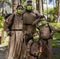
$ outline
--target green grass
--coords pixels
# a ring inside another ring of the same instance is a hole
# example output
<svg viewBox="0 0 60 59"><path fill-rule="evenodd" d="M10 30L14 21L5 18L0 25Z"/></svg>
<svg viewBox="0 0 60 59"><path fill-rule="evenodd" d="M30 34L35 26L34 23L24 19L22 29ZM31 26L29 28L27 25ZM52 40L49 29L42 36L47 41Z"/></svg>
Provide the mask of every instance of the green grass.
<svg viewBox="0 0 60 59"><path fill-rule="evenodd" d="M60 59L60 55L53 55L53 58L51 59Z"/></svg>

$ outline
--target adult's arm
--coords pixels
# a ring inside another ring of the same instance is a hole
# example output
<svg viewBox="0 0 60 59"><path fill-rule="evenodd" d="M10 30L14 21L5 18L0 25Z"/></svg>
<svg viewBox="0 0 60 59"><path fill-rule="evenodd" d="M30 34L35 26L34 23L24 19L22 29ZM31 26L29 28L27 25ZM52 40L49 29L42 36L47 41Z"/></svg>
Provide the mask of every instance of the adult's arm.
<svg viewBox="0 0 60 59"><path fill-rule="evenodd" d="M11 23L11 22L13 15L11 15L5 20L4 25L4 30L7 31L9 30L8 27Z"/></svg>

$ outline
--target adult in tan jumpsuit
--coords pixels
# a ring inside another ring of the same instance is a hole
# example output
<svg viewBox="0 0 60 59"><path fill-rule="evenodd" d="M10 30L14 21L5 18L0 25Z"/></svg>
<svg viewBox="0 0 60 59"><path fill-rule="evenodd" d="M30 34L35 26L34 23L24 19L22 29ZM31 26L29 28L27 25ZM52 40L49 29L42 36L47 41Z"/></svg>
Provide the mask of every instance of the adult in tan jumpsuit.
<svg viewBox="0 0 60 59"><path fill-rule="evenodd" d="M24 12L23 7L20 5L18 5L17 8L17 13L16 13L14 18L14 22L11 29L11 34L10 38L9 47L7 55L7 59L22 59L20 58L22 46L23 38L23 30L22 32L23 26L23 21L22 16ZM9 30L7 30L9 25L11 24L12 20L14 14L10 16L6 19L5 24L5 30L7 31Z"/></svg>
<svg viewBox="0 0 60 59"><path fill-rule="evenodd" d="M29 40L36 31L35 27L36 29L36 27L32 25L32 24L39 15L38 13L34 13L32 9L32 1L27 1L26 9L24 15L23 16L23 20L24 28L23 26L24 32L24 43L22 51L24 52L22 52L23 54L24 59L26 56L26 52L27 48L26 50L27 46L26 44L27 44ZM31 9L28 9L29 6Z"/></svg>

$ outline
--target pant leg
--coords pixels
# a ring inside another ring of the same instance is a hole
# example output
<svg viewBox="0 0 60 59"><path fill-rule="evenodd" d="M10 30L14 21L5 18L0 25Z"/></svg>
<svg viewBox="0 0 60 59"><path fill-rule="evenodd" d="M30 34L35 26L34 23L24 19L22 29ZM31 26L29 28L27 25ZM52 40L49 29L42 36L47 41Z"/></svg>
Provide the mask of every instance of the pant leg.
<svg viewBox="0 0 60 59"><path fill-rule="evenodd" d="M52 39L48 40L48 59L52 59L52 40L50 40Z"/></svg>

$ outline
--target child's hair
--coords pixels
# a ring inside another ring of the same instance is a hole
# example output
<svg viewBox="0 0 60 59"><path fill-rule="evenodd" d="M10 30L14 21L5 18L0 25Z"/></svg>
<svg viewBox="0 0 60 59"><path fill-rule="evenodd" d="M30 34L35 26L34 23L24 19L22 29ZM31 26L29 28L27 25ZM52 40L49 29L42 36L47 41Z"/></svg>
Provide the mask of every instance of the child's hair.
<svg viewBox="0 0 60 59"><path fill-rule="evenodd" d="M42 15L38 18L42 19L40 18L46 18L44 17L46 16Z"/></svg>
<svg viewBox="0 0 60 59"><path fill-rule="evenodd" d="M39 20L40 18L40 21L46 20L46 17L44 15L40 15Z"/></svg>

